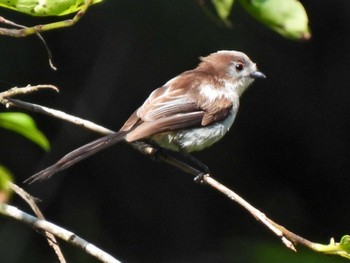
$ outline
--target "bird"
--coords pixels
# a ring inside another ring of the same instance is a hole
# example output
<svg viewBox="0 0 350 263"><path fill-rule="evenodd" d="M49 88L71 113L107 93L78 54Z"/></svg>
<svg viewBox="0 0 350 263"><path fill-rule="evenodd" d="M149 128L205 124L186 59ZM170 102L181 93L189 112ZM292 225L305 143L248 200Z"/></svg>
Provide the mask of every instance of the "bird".
<svg viewBox="0 0 350 263"><path fill-rule="evenodd" d="M258 70L256 64L243 52L231 50L221 50L200 58L200 62L196 68L182 73L171 79L162 86L154 90L145 101L127 120L118 132L107 135L78 148L69 153L52 165L28 178L25 182L30 183L50 178L54 174L65 169L86 158L110 146L122 141L131 143L138 141L148 141L163 149L186 154L205 149L218 141L228 132L234 121L239 107L239 98L248 87L255 79L266 78L264 74Z"/></svg>

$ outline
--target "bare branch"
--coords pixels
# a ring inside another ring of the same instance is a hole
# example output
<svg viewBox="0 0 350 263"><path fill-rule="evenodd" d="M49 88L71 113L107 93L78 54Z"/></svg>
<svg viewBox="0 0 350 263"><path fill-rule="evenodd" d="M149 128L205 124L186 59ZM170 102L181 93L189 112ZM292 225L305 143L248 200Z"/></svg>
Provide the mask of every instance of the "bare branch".
<svg viewBox="0 0 350 263"><path fill-rule="evenodd" d="M107 253L73 233L52 223L45 220L41 220L26 213L13 206L1 203L0 206L0 213L4 215L15 219L26 224L27 224L35 229L52 233L52 234L61 239L80 248L89 254L93 256L102 262L109 263L117 263L121 262Z"/></svg>
<svg viewBox="0 0 350 263"><path fill-rule="evenodd" d="M10 188L26 202L31 208L37 217L41 220L45 220L45 219L42 213L37 205L36 206L35 198L33 197L23 189L15 184L14 185L11 181L9 184ZM42 231L46 238L50 246L52 247L58 258L60 263L65 263L67 262L58 244L54 235L49 232L45 231Z"/></svg>
<svg viewBox="0 0 350 263"><path fill-rule="evenodd" d="M59 92L59 90L56 86L49 84L40 84L42 85L37 85L33 86L29 85L25 87L14 87L6 91L0 93L0 103L4 104L6 106L11 106L6 98L12 97L18 95L22 95L32 93L41 89L51 89L57 92Z"/></svg>
<svg viewBox="0 0 350 263"><path fill-rule="evenodd" d="M215 189L222 193L226 196L231 200L237 203L243 207L259 221L267 227L276 235L281 238L282 241L286 246L294 251L296 251L296 250L293 244L288 238L288 236L285 236L283 232L276 225L273 221L266 217L267 216L254 207L241 197L230 189L220 183L208 175L203 176L203 182L208 185L209 185Z"/></svg>
<svg viewBox="0 0 350 263"><path fill-rule="evenodd" d="M57 69L57 68L53 63L51 50L49 48L45 40L42 35L38 32L36 33L35 33L39 39L43 44L46 50L48 57L49 64L52 69L56 71ZM28 27L16 23L12 21L8 20L3 17L0 16L0 23L3 23L15 27L23 29L28 29ZM7 34L11 35L12 29L3 28L0 28L0 34L4 34L9 33Z"/></svg>

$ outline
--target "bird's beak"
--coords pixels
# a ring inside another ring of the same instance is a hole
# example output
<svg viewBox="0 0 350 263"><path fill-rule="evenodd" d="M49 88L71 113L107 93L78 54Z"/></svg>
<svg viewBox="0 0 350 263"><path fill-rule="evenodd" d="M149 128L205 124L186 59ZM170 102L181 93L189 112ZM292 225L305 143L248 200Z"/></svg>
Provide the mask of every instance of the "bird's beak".
<svg viewBox="0 0 350 263"><path fill-rule="evenodd" d="M250 74L250 77L255 78L253 79L258 78L266 78L265 74L264 74L261 72L257 70L253 72Z"/></svg>

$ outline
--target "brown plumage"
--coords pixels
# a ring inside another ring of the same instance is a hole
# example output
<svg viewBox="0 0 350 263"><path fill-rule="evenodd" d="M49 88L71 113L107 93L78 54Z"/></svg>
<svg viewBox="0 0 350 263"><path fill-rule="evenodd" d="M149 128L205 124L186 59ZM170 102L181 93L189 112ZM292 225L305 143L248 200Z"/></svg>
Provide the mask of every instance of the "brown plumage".
<svg viewBox="0 0 350 263"><path fill-rule="evenodd" d="M169 81L163 86L153 91L143 105L134 112L125 123L119 132L100 138L69 153L53 165L27 179L27 181L32 182L48 178L55 173L65 169L95 153L122 140L129 142L148 139L165 148L172 150L189 152L201 150L211 145L220 139L229 129L233 122L239 106L239 97L255 78L265 77L261 72L257 71L254 63L243 53L235 51L219 51L201 59L201 63L193 70L186 71Z"/></svg>

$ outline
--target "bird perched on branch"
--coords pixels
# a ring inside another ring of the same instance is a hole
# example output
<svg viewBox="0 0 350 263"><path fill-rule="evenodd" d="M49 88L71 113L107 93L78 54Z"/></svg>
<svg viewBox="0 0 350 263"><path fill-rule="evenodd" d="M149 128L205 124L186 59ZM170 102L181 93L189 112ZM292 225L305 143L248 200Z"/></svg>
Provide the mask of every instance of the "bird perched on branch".
<svg viewBox="0 0 350 263"><path fill-rule="evenodd" d="M59 171L63 170L103 149L121 141L132 142L142 140L148 140L160 147L173 151L187 153L201 150L210 146L222 138L230 128L233 123L239 107L239 97L256 78L265 78L264 74L257 70L256 64L251 61L243 52L222 50L211 54L205 57L200 57L201 61L195 69L183 72L152 92L146 100L129 118L118 132L100 138L69 153L53 165L28 178L27 183L48 178Z"/></svg>

